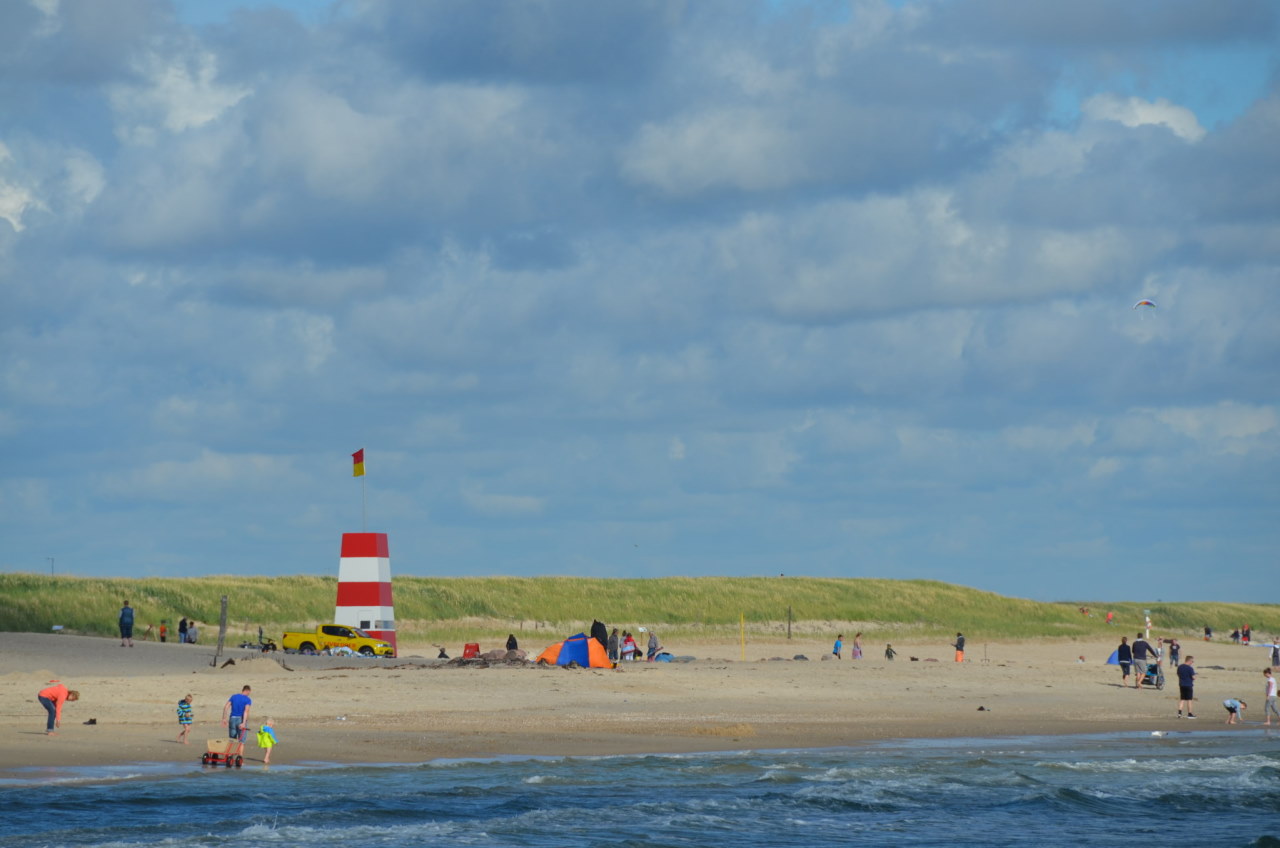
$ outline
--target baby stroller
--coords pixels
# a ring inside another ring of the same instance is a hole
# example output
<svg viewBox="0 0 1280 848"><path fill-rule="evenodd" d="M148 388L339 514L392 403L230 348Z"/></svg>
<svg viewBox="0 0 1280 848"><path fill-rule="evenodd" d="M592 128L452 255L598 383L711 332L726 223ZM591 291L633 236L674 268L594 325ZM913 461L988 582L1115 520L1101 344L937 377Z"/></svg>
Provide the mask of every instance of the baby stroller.
<svg viewBox="0 0 1280 848"><path fill-rule="evenodd" d="M1141 685L1152 685L1158 690L1164 689L1165 679L1162 665L1157 662L1148 662L1145 666L1145 670L1142 674L1141 681Z"/></svg>

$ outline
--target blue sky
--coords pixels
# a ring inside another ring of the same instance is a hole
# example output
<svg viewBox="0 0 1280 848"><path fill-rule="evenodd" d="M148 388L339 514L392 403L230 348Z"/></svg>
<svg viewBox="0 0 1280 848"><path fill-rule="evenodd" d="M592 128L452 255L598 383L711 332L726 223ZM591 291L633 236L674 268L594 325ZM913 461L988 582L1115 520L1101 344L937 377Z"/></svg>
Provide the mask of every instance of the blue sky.
<svg viewBox="0 0 1280 848"><path fill-rule="evenodd" d="M1280 7L1271 2L742 2L218 2L18 0L0 6L0 437L0 570L119 576L336 573L339 534L361 529L361 481L351 478L350 453L366 449L368 529L389 532L394 573L422 575L800 575L937 579L1035 599L1279 601L1280 456Z"/></svg>

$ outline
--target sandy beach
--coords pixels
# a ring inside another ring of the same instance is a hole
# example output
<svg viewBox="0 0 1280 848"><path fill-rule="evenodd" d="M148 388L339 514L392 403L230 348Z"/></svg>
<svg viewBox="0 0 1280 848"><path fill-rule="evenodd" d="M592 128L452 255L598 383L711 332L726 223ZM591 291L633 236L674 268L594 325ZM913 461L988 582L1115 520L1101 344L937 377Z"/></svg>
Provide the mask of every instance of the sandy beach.
<svg viewBox="0 0 1280 848"><path fill-rule="evenodd" d="M739 644L667 646L674 654L697 657L692 663L626 663L616 670L513 667L468 668L448 665L427 645L401 644L400 660L369 660L270 654L231 649L213 666L214 647L140 642L130 650L111 638L5 633L0 641L0 769L197 761L207 739L225 735L219 721L227 698L246 684L252 686L252 724L272 716L281 742L271 762L417 762L443 758L515 755L594 755L835 746L882 739L1205 729L1225 731L1222 698L1242 697L1253 706L1240 733L1260 727L1262 675L1269 654L1262 648L1183 640L1183 653L1196 656L1199 723L1175 718L1177 688L1171 672L1164 692L1121 688L1118 668L1104 664L1122 633L1110 641L989 642L970 636L968 662L956 665L946 643L896 642L897 661L883 660L883 643L868 642L864 660L823 660L831 645L799 640L748 643L744 661ZM46 737L37 691L54 678L81 692L81 701L65 705L60 734ZM196 722L187 746L177 743L176 701L193 693ZM262 750L246 745L246 764L260 762Z"/></svg>

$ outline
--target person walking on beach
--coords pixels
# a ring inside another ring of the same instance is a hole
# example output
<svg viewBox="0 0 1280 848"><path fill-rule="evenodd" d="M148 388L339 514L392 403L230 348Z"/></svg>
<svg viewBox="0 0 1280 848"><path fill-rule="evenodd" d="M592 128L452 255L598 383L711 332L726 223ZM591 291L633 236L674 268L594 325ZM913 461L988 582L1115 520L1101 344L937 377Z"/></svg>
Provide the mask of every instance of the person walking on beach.
<svg viewBox="0 0 1280 848"><path fill-rule="evenodd" d="M246 684L239 693L231 695L224 707L222 725L228 728L228 738L238 741L237 755L243 755L244 740L248 729L248 720L252 703L250 695L251 687Z"/></svg>
<svg viewBox="0 0 1280 848"><path fill-rule="evenodd" d="M1127 687L1133 659L1132 649L1127 640L1127 637L1122 637L1121 642L1116 651L1118 663L1122 672L1122 687Z"/></svg>
<svg viewBox="0 0 1280 848"><path fill-rule="evenodd" d="M177 715L181 730L177 740L182 744L188 744L188 738L193 721L193 710L192 705L193 699L193 695L189 693L184 698L177 703Z"/></svg>
<svg viewBox="0 0 1280 848"><path fill-rule="evenodd" d="M1247 708L1247 703L1239 699L1231 698L1223 701L1223 705L1228 713L1228 717L1225 723L1229 725L1239 723L1243 723L1242 718L1242 714Z"/></svg>
<svg viewBox="0 0 1280 848"><path fill-rule="evenodd" d="M862 635L861 631L855 635L852 647L851 656L851 660L858 660L862 658L863 653L861 639Z"/></svg>
<svg viewBox="0 0 1280 848"><path fill-rule="evenodd" d="M889 661L893 661L896 655L896 651L892 647L891 643L886 645L885 654L885 658Z"/></svg>
<svg viewBox="0 0 1280 848"><path fill-rule="evenodd" d="M607 653L608 659L615 664L619 659L619 635L618 628L614 627L607 640Z"/></svg>
<svg viewBox="0 0 1280 848"><path fill-rule="evenodd" d="M1149 659L1159 659L1155 649L1146 641L1141 632L1138 632L1132 647L1134 665L1135 689L1141 689Z"/></svg>
<svg viewBox="0 0 1280 848"><path fill-rule="evenodd" d="M1211 641L1212 635L1212 628L1207 624L1204 628L1204 641L1208 642Z"/></svg>
<svg viewBox="0 0 1280 848"><path fill-rule="evenodd" d="M188 625L187 640L190 644L197 644L198 630L195 620L191 620Z"/></svg>
<svg viewBox="0 0 1280 848"><path fill-rule="evenodd" d="M1280 723L1280 710L1277 710L1277 682L1274 677L1271 668L1267 668L1262 671L1265 679L1264 699L1264 726L1270 726L1273 713Z"/></svg>
<svg viewBox="0 0 1280 848"><path fill-rule="evenodd" d="M134 610L131 607L129 601L125 600L119 615L118 623L121 637L121 646L133 647Z"/></svg>
<svg viewBox="0 0 1280 848"><path fill-rule="evenodd" d="M648 636L646 659L650 662L655 661L656 656L660 648L660 644L656 632L651 629Z"/></svg>
<svg viewBox="0 0 1280 848"><path fill-rule="evenodd" d="M837 661L842 658L842 634L839 633L834 643L832 654L836 657Z"/></svg>
<svg viewBox="0 0 1280 848"><path fill-rule="evenodd" d="M964 660L965 638L961 633L957 632L956 636L956 640L953 644L955 651L955 662L963 664Z"/></svg>
<svg viewBox="0 0 1280 848"><path fill-rule="evenodd" d="M161 620L159 631L159 641L166 644L168 631L167 620Z"/></svg>
<svg viewBox="0 0 1280 848"><path fill-rule="evenodd" d="M1197 718L1191 710L1194 699L1194 684L1196 673L1193 667L1194 657L1189 655L1183 664L1178 667L1177 672L1179 684L1179 694L1178 717L1182 719L1184 706L1186 711L1186 718L1192 719Z"/></svg>
<svg viewBox="0 0 1280 848"><path fill-rule="evenodd" d="M180 621L178 627L179 643L185 644L187 642L188 624L188 619L184 616Z"/></svg>
<svg viewBox="0 0 1280 848"><path fill-rule="evenodd" d="M1176 669L1180 661L1180 645L1176 639L1170 639L1168 646L1170 661L1170 665Z"/></svg>
<svg viewBox="0 0 1280 848"><path fill-rule="evenodd" d="M48 713L46 735L55 735L60 725L61 710L64 703L68 701L77 701L80 693L76 690L70 690L58 681L53 679L49 685L38 693L38 700Z"/></svg>

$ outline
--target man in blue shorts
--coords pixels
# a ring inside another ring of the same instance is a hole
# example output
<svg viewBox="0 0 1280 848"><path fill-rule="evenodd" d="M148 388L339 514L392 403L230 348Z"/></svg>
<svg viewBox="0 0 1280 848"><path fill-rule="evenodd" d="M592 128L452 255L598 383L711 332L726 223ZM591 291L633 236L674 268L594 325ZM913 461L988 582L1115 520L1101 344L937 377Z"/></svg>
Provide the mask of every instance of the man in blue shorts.
<svg viewBox="0 0 1280 848"><path fill-rule="evenodd" d="M1178 666L1177 673L1179 684L1179 698L1178 717L1183 718L1183 707L1186 707L1186 718L1193 719L1197 717L1191 712L1194 698L1193 690L1196 673L1193 667L1194 657L1189 655L1182 665Z"/></svg>
<svg viewBox="0 0 1280 848"><path fill-rule="evenodd" d="M238 741L237 755L243 755L244 742L248 727L248 720L252 702L250 696L251 689L250 685L245 685L240 693L231 695L224 708L222 724L228 728L228 738Z"/></svg>

